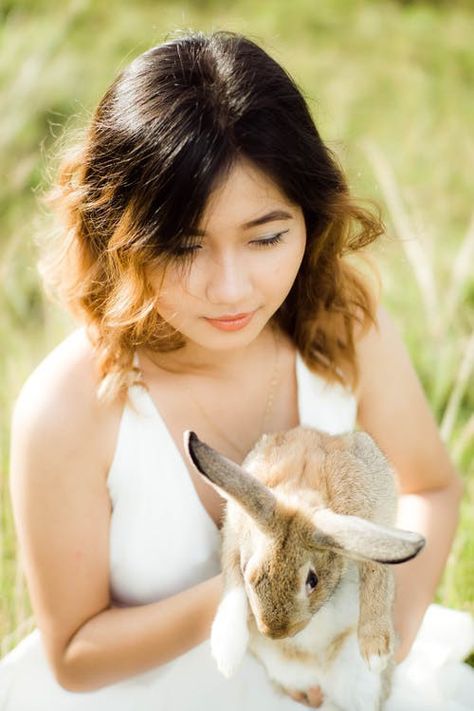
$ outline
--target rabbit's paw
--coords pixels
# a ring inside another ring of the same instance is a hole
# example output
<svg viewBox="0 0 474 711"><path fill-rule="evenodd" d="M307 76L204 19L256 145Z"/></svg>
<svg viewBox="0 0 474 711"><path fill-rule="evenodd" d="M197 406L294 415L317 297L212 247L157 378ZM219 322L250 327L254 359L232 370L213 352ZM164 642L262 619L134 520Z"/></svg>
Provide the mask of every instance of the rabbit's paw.
<svg viewBox="0 0 474 711"><path fill-rule="evenodd" d="M383 656L375 655L371 655L367 661L368 666L371 671L378 673L380 673L385 670L388 664L391 655L381 655Z"/></svg>
<svg viewBox="0 0 474 711"><path fill-rule="evenodd" d="M226 593L218 608L211 630L211 652L221 673L228 678L234 674L241 662L247 648L249 636L247 624L247 597L244 589L237 586Z"/></svg>
<svg viewBox="0 0 474 711"><path fill-rule="evenodd" d="M383 671L387 666L393 650L393 645L391 636L388 632L376 634L361 634L359 631L359 643L361 654L368 666L370 670L379 673Z"/></svg>

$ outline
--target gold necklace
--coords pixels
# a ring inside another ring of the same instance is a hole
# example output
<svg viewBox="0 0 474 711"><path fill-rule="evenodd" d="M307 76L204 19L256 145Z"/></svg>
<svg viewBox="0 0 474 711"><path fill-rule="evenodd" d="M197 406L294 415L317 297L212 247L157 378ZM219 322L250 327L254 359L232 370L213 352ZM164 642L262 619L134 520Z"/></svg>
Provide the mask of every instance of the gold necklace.
<svg viewBox="0 0 474 711"><path fill-rule="evenodd" d="M272 371L267 390L267 397L260 424L260 429L255 438L254 444L265 431L266 421L273 408L275 396L276 387L279 378L278 359L279 352L278 349L278 340L276 330L272 330L274 345L274 362ZM227 433L214 422L198 400L195 397L189 385L185 384L185 388L190 398L201 413L214 430L226 443L232 447L233 451L237 452L240 458L243 458L241 445L239 446L228 437Z"/></svg>

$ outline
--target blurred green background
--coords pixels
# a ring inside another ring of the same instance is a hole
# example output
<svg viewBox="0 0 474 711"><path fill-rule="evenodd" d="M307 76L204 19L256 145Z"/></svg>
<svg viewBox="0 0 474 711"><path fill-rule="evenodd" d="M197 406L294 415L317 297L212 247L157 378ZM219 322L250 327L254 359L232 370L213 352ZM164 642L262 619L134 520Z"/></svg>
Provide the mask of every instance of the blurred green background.
<svg viewBox="0 0 474 711"><path fill-rule="evenodd" d="M474 163L474 7L472 2L399 2L387 0L259 0L213 1L89 0L0 0L0 280L1 397L0 416L0 653L6 653L32 626L31 611L17 552L8 491L8 445L11 408L22 383L41 358L75 326L68 316L47 301L41 291L35 265L34 237L52 224L39 198L54 178L58 141L83 125L117 72L138 54L183 29L242 31L260 44L291 72L306 96L323 139L339 156L356 196L375 199L381 207L388 232L372 250L383 274L385 303L400 327L451 456L466 482L460 526L436 600L452 607L474 611L474 540L471 523L474 498L474 386L473 382L474 342L474 225L472 167Z"/></svg>

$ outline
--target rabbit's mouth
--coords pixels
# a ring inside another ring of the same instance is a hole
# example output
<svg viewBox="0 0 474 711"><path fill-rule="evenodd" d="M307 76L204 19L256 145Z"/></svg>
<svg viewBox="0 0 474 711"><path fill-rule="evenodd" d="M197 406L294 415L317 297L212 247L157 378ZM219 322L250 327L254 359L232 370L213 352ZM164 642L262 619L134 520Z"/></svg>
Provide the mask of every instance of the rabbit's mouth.
<svg viewBox="0 0 474 711"><path fill-rule="evenodd" d="M278 627L270 627L262 623L258 625L259 631L265 636L271 639L280 639L284 638L293 637L306 627L308 621L305 621L295 624Z"/></svg>

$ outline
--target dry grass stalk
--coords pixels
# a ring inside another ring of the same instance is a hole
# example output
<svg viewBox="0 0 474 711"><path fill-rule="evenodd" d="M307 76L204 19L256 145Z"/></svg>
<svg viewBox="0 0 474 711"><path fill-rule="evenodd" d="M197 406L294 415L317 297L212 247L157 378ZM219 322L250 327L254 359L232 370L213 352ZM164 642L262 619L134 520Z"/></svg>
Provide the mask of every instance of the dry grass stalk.
<svg viewBox="0 0 474 711"><path fill-rule="evenodd" d="M417 232L405 207L392 169L382 152L372 141L364 140L362 146L367 155L382 189L384 196L394 227L407 258L413 270L422 299L430 333L437 341L442 334L439 317L439 302L433 268L423 247Z"/></svg>

